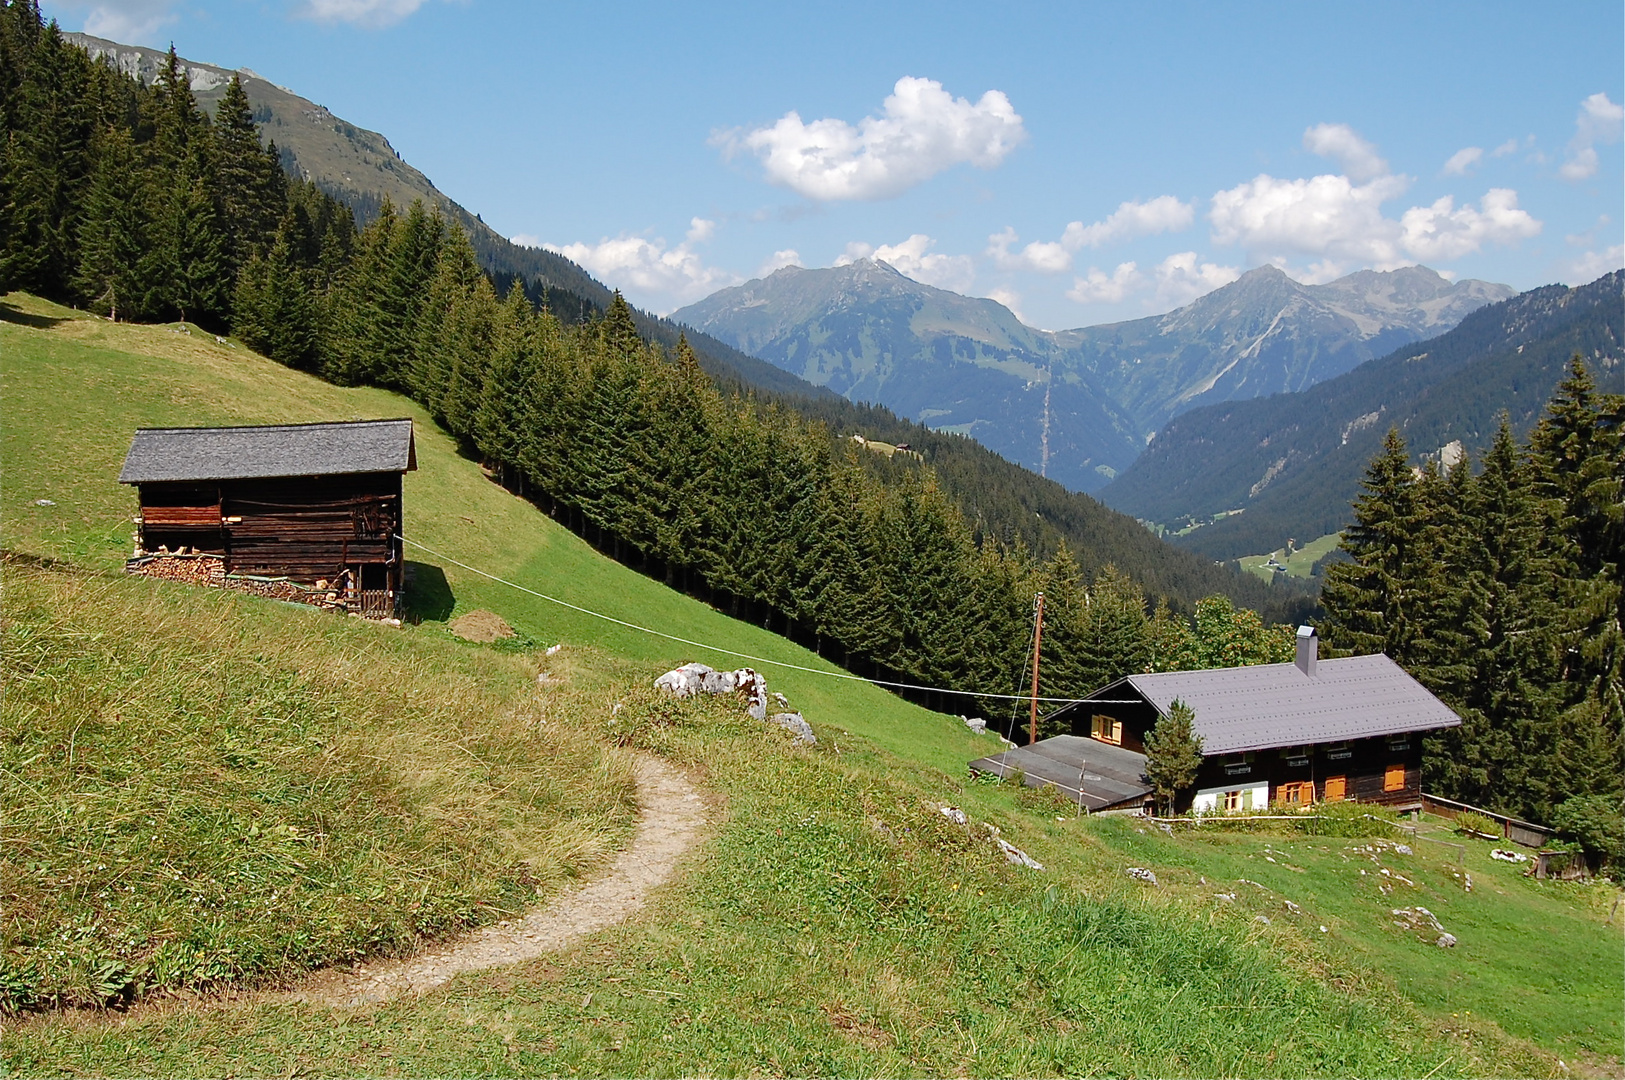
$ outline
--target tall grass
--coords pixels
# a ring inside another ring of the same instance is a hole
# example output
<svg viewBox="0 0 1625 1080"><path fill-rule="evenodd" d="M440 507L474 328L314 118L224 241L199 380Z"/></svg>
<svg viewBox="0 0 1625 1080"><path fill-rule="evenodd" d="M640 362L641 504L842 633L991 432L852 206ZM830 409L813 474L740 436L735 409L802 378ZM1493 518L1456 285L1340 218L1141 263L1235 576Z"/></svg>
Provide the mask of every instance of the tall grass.
<svg viewBox="0 0 1625 1080"><path fill-rule="evenodd" d="M548 724L548 704L526 659L286 607L156 582L110 578L7 561L4 565L4 702L0 709L0 763L7 824L0 865L5 950L0 965L0 1007L13 1011L56 1004L91 1005L205 984L286 977L312 966L368 955L410 952L421 941L517 911L603 860L634 820L633 787L625 755L568 736L563 723Z"/></svg>

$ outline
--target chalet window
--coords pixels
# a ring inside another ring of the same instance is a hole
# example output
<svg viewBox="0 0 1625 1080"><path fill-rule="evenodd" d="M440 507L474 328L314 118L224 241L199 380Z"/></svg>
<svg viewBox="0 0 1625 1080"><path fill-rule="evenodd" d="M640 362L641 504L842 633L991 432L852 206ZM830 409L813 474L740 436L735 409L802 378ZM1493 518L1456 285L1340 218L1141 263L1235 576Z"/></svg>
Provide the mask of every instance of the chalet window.
<svg viewBox="0 0 1625 1080"><path fill-rule="evenodd" d="M1242 790L1232 790L1225 792L1223 796L1224 802L1224 808L1226 812L1234 812L1242 809L1243 803L1242 798L1243 794Z"/></svg>
<svg viewBox="0 0 1625 1080"><path fill-rule="evenodd" d="M1328 776L1324 783L1324 791L1323 800L1329 802L1346 800L1347 782L1346 776Z"/></svg>
<svg viewBox="0 0 1625 1080"><path fill-rule="evenodd" d="M1223 759L1223 765L1227 775L1237 775L1251 772L1251 765L1254 755L1250 752L1227 755Z"/></svg>
<svg viewBox="0 0 1625 1080"><path fill-rule="evenodd" d="M1387 747L1390 752L1395 752L1408 750L1410 745L1409 734L1400 734L1398 735L1390 735L1387 739Z"/></svg>
<svg viewBox="0 0 1625 1080"><path fill-rule="evenodd" d="M1386 768L1384 776L1384 792L1402 791L1406 785L1406 770L1404 764L1393 764Z"/></svg>
<svg viewBox="0 0 1625 1080"><path fill-rule="evenodd" d="M1299 806L1313 802L1314 785L1310 782L1287 782L1278 786L1277 797L1281 803L1291 806Z"/></svg>
<svg viewBox="0 0 1625 1080"><path fill-rule="evenodd" d="M1308 748L1303 746L1281 748L1280 755L1285 760L1287 765L1293 767L1299 767L1308 765Z"/></svg>
<svg viewBox="0 0 1625 1080"><path fill-rule="evenodd" d="M1346 741L1326 744L1322 748L1328 760L1346 760L1352 757L1352 753Z"/></svg>
<svg viewBox="0 0 1625 1080"><path fill-rule="evenodd" d="M1121 721L1105 715L1096 714L1092 717L1091 726L1091 734L1095 739L1115 745L1122 745L1122 726Z"/></svg>

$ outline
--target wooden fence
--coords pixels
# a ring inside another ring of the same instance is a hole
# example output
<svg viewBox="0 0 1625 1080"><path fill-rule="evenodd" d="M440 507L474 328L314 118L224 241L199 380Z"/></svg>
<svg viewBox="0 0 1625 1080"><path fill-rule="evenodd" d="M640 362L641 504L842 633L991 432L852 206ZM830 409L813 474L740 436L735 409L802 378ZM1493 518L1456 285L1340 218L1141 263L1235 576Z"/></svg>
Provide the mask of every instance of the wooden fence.
<svg viewBox="0 0 1625 1080"><path fill-rule="evenodd" d="M1423 811L1454 819L1460 814L1469 812L1481 815L1500 826L1502 838L1525 847L1540 848L1550 841L1555 834L1554 830L1477 807L1432 795L1423 791L1421 795Z"/></svg>

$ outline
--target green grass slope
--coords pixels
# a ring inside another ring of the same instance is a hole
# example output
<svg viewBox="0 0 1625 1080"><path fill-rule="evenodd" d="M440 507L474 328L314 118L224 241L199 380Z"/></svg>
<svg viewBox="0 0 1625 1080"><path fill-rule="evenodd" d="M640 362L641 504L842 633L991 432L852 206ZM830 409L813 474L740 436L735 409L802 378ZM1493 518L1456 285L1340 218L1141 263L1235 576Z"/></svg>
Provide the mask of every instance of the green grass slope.
<svg viewBox="0 0 1625 1080"><path fill-rule="evenodd" d="M964 763L992 741L865 685L762 667L818 730L819 745L804 749L726 703L662 701L647 684L680 659L727 659L608 625L420 555L423 625L392 630L260 600L122 577L134 499L112 482L135 425L388 416L412 411L401 399L375 391L341 390L271 365L241 349L161 328L114 326L14 295L0 323L0 541L10 550L66 561L55 569L6 568L7 649L53 632L28 716L7 717L7 806L21 805L16 775L49 766L54 811L10 822L1 854L8 913L38 864L85 859L104 848L148 876L118 905L120 927L137 927L156 905L138 898L175 834L124 819L143 791L184 806L210 798L164 770L108 722L105 704L135 695L158 714L162 687L95 673L170 649L169 666L216 656L190 727L206 788L230 766L224 752L287 779L240 778L219 798L266 806L270 790L293 792L312 764L261 686L303 687L295 716L324 739L319 725L361 712L355 745L391 741L439 768L472 750L482 767L459 774L465 791L494 796L529 759L557 761L462 841L476 872L510 858L501 819L597 823L601 845L624 836L615 766L624 748L656 753L689 771L716 796L715 831L685 874L631 921L544 961L459 978L427 996L341 1011L301 1004L180 1000L111 1015L64 1011L10 1021L3 1052L12 1073L391 1075L1024 1074L1485 1076L1557 1074L1557 1054L1614 1068L1618 932L1602 926L1602 889L1495 880L1440 916L1463 938L1454 958L1487 986L1530 982L1521 999L1454 987L1436 948L1388 928L1388 894L1354 891L1345 867L1368 841L1317 839L1300 875L1262 859L1261 838L1176 839L1121 820L1080 819L1044 794L965 780ZM820 660L759 629L717 613L618 566L484 478L426 421L419 425L419 470L407 478L407 535L473 566L671 634L811 667ZM421 896L397 886L362 895L265 815L252 844L226 829L198 830L199 851L225 851L227 870L258 869L212 925L218 937L283 894L265 877L264 844L319 880L299 896L343 910L404 919ZM461 610L501 612L525 637L508 651L451 640L442 621ZM34 895L37 921L75 930L101 920L89 877L60 899ZM1529 980L1540 935L1557 926L1572 960L1594 974L1562 984ZM1443 897L1449 870L1431 856L1393 865ZM1011 865L989 838L989 826L1042 862L1042 872ZM114 622L163 619L152 643ZM97 773L53 764L93 751ZM1281 893L1242 900L1244 876ZM566 799L550 784L574 771L581 789ZM560 855L552 882L593 857ZM1138 865L1158 870L1158 887L1123 872ZM407 718L390 721L396 701L422 697ZM56 687L83 696L50 714ZM334 833L363 819L334 806ZM532 674L544 666L564 681L538 689ZM592 818L583 808L597 796L608 809Z"/></svg>

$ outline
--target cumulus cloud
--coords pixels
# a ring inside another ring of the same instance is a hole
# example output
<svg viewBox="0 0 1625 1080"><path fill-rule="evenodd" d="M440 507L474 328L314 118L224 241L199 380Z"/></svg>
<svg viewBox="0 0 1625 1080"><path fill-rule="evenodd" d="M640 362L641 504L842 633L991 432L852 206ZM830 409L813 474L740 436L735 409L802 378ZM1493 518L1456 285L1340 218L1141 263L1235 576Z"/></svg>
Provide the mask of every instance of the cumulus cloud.
<svg viewBox="0 0 1625 1080"><path fill-rule="evenodd" d="M1157 301L1164 306L1178 307L1236 280L1241 274L1240 268L1200 261L1196 252L1188 251L1167 256L1154 270Z"/></svg>
<svg viewBox="0 0 1625 1080"><path fill-rule="evenodd" d="M1509 244L1538 234L1543 224L1517 206L1517 193L1511 189L1492 188L1483 196L1477 209L1468 204L1456 210L1452 196L1444 196L1428 207L1414 207L1406 211L1401 220L1400 244L1408 254L1420 260L1451 259L1479 250L1484 243Z"/></svg>
<svg viewBox="0 0 1625 1080"><path fill-rule="evenodd" d="M1576 181L1590 178L1597 172L1599 161L1595 144L1610 144L1619 140L1625 120L1625 106L1612 102L1605 93L1595 93L1582 102L1576 121L1576 133L1569 145L1569 155L1558 171L1563 178Z"/></svg>
<svg viewBox="0 0 1625 1080"><path fill-rule="evenodd" d="M1483 149L1475 146L1469 146L1458 151L1449 158L1444 165L1442 171L1443 175L1465 175L1473 168L1482 162L1484 155Z"/></svg>
<svg viewBox="0 0 1625 1080"><path fill-rule="evenodd" d="M1323 175L1305 179L1286 180L1262 174L1255 179L1214 195L1210 214L1215 242L1223 245L1238 244L1251 251L1272 255L1283 252L1324 256L1392 266L1401 258L1397 245L1398 224L1383 216L1380 204L1402 193L1407 185L1406 177L1380 176L1365 184L1356 184L1346 175Z"/></svg>
<svg viewBox="0 0 1625 1080"><path fill-rule="evenodd" d="M1145 277L1138 271L1136 262L1129 261L1118 265L1112 274L1108 275L1097 267L1091 267L1085 276L1075 277L1073 287L1064 294L1078 304L1117 303L1146 286Z"/></svg>
<svg viewBox="0 0 1625 1080"><path fill-rule="evenodd" d="M171 0L115 0L94 4L88 12L84 24L84 33L125 43L145 43L151 41L158 28L174 20Z"/></svg>
<svg viewBox="0 0 1625 1080"><path fill-rule="evenodd" d="M813 200L871 200L892 197L955 165L965 162L985 169L995 167L1027 137L1024 124L1004 93L990 89L975 103L951 96L936 80L904 76L883 103L880 115L866 117L855 126L835 117L805 122L792 110L770 127L716 132L710 141L730 155L745 150L761 159L768 180Z"/></svg>
<svg viewBox="0 0 1625 1080"><path fill-rule="evenodd" d="M303 0L296 9L299 15L322 22L344 22L366 27L381 28L400 22L417 11L426 0Z"/></svg>
<svg viewBox="0 0 1625 1080"><path fill-rule="evenodd" d="M1616 244L1602 251L1588 251L1560 265L1560 280L1572 286L1587 284L1608 273L1625 267L1625 244Z"/></svg>
<svg viewBox="0 0 1625 1080"><path fill-rule="evenodd" d="M1086 225L1079 221L1069 222L1058 241L1034 241L1017 251L1011 250L1020 238L1012 227L990 236L987 253L1001 269L1033 271L1043 273L1062 273L1071 269L1074 253L1085 247L1098 248L1108 244L1166 232L1177 232L1189 227L1195 219L1194 207L1172 196L1161 196L1145 202L1124 201L1107 219Z"/></svg>
<svg viewBox="0 0 1625 1080"><path fill-rule="evenodd" d="M798 251L794 249L783 249L773 252L771 256L763 262L756 272L756 277L764 277L783 267L803 265L802 259Z"/></svg>
<svg viewBox="0 0 1625 1080"><path fill-rule="evenodd" d="M1519 147L1518 139L1514 138L1506 141L1495 148L1490 154L1491 157L1498 158L1504 157L1516 152Z"/></svg>
<svg viewBox="0 0 1625 1080"><path fill-rule="evenodd" d="M1348 177L1356 183L1363 183L1388 174L1388 164L1377 152L1375 146L1365 140L1346 124L1323 124L1306 129L1302 144L1311 152L1338 162Z"/></svg>
<svg viewBox="0 0 1625 1080"><path fill-rule="evenodd" d="M1020 307L1021 299L1019 294L1006 288L995 288L987 293L987 297L1001 304L1013 313L1018 320L1024 323L1028 322Z"/></svg>
<svg viewBox="0 0 1625 1080"><path fill-rule="evenodd" d="M715 223L697 217L692 220L685 242L670 248L663 238L624 234L592 244L578 242L564 245L534 243L534 237L523 235L512 237L515 243L540 246L571 259L611 285L665 306L666 312L703 297L720 288L739 283L740 279L728 271L706 265L693 246L709 237Z"/></svg>
<svg viewBox="0 0 1625 1080"><path fill-rule="evenodd" d="M969 255L950 255L928 252L936 241L924 234L914 234L897 244L874 247L864 242L857 241L848 243L842 255L835 260L835 266L847 265L862 258L873 258L887 263L909 278L940 288L961 293L968 293L974 281L974 262Z"/></svg>
<svg viewBox="0 0 1625 1080"><path fill-rule="evenodd" d="M1239 245L1267 261L1282 265L1290 254L1320 259L1314 272L1334 274L1350 265L1367 265L1386 270L1417 260L1453 259L1479 250L1486 244L1511 244L1538 234L1543 224L1518 206L1517 192L1502 187L1488 190L1476 207L1468 201L1458 208L1453 196L1443 197L1429 206L1409 208L1398 221L1385 215L1382 205L1404 193L1411 178L1385 172L1370 176L1370 169L1385 164L1372 146L1343 125L1321 125L1306 132L1305 140L1355 168L1348 174L1282 180L1266 174L1212 196L1210 215L1215 243ZM1463 158L1464 150L1450 160Z"/></svg>

